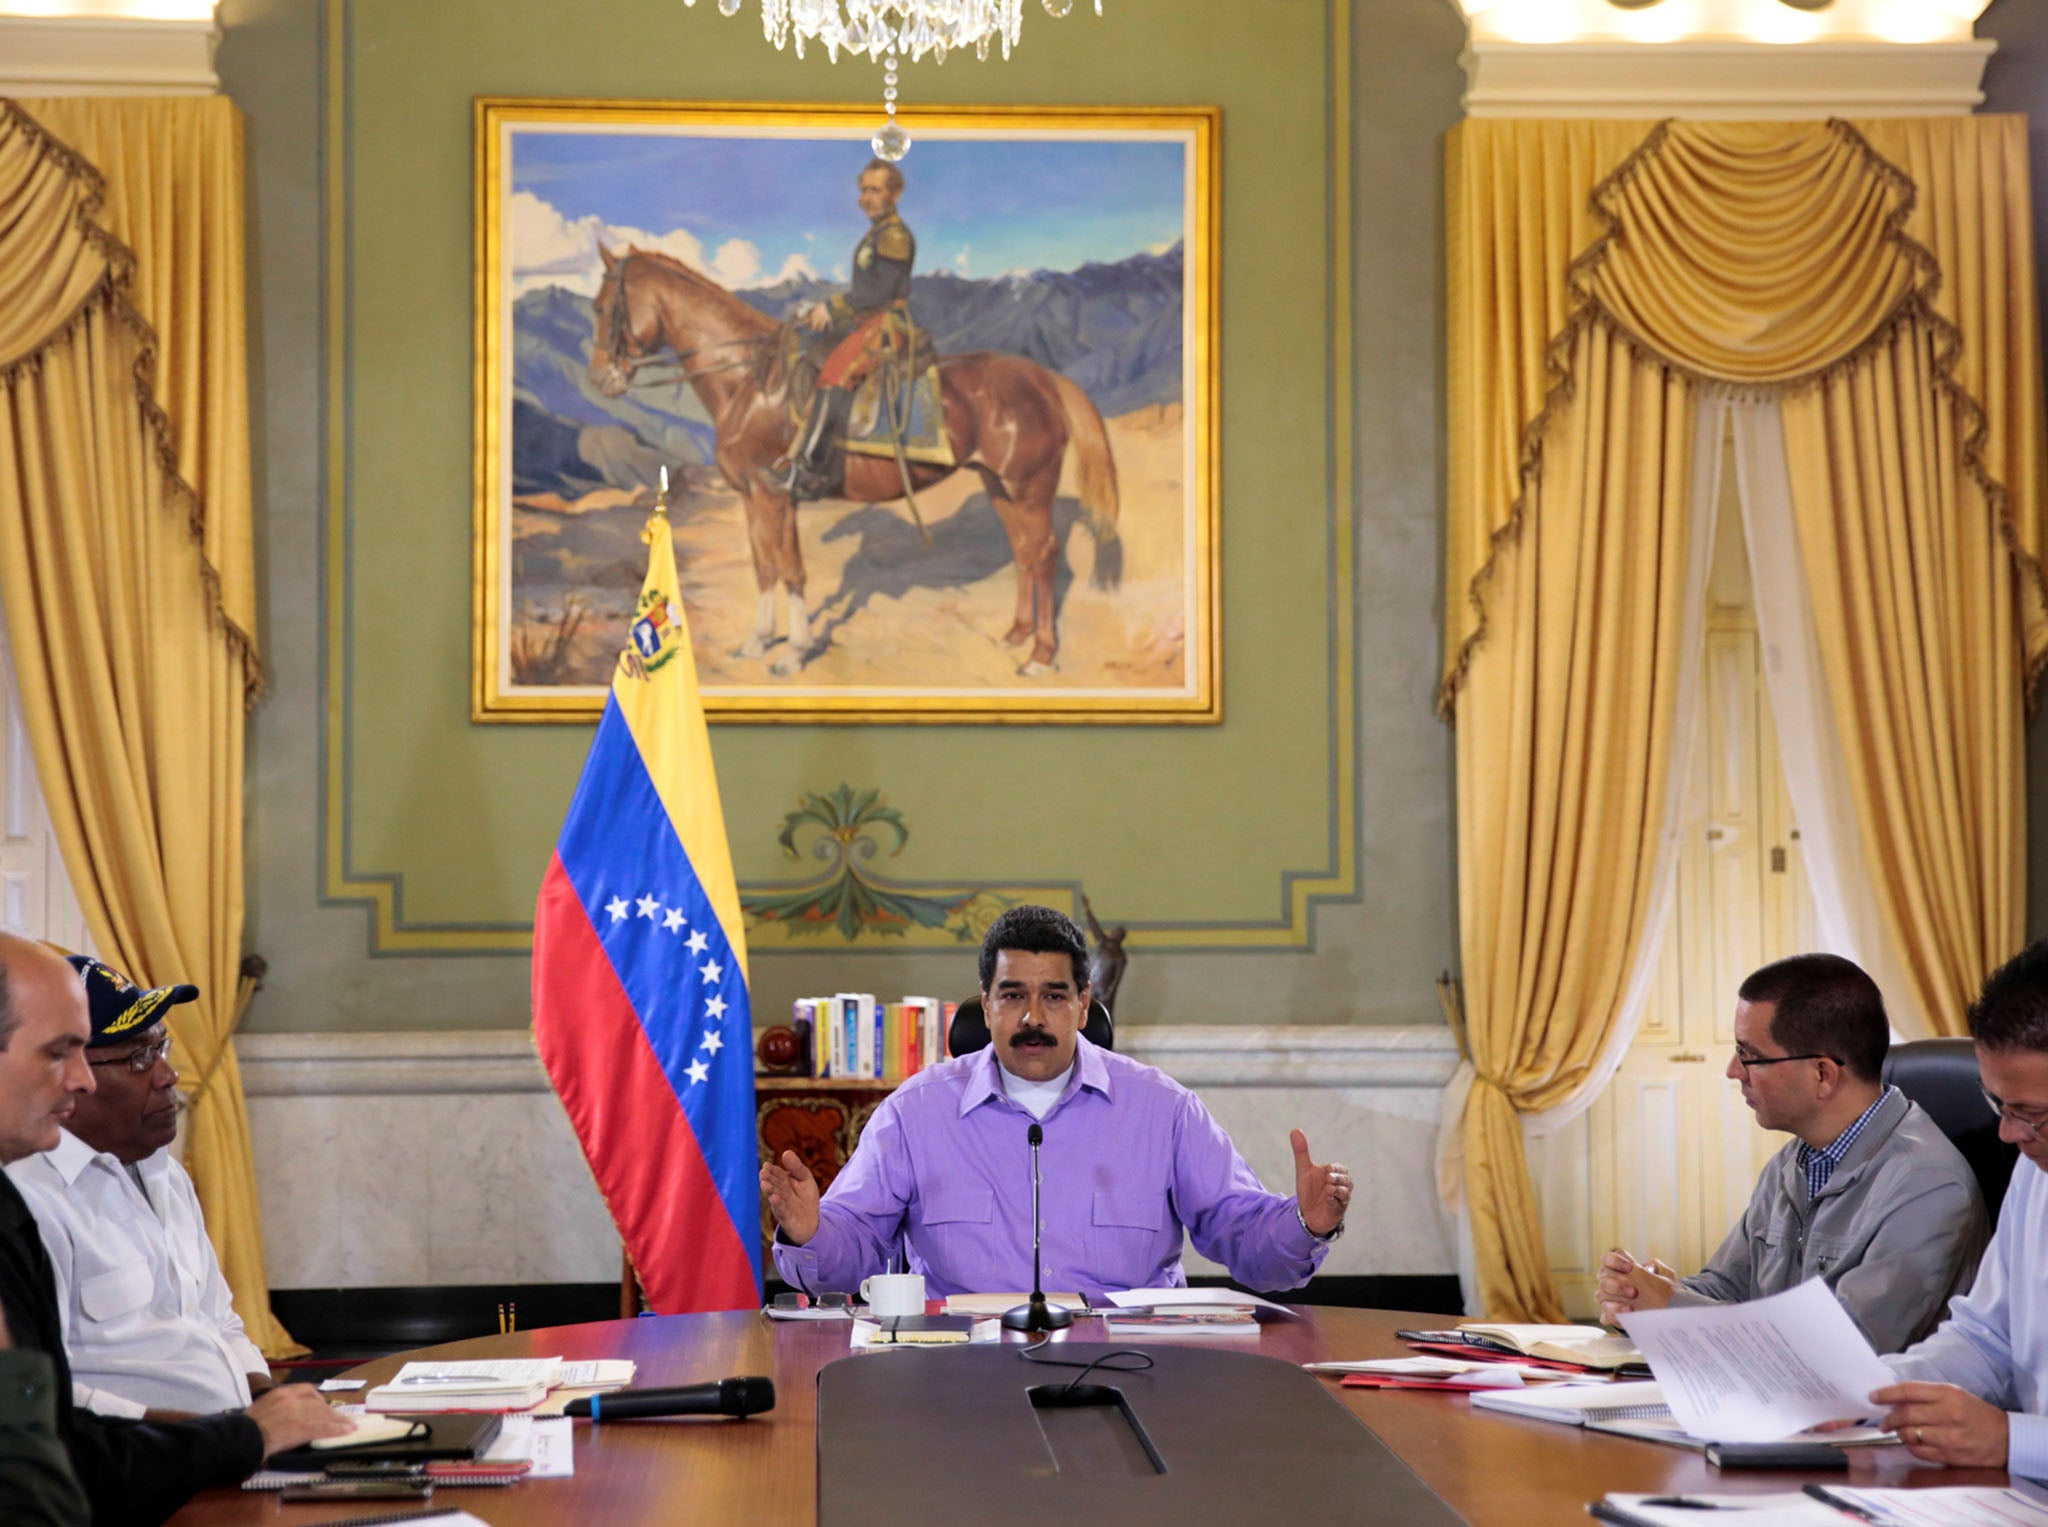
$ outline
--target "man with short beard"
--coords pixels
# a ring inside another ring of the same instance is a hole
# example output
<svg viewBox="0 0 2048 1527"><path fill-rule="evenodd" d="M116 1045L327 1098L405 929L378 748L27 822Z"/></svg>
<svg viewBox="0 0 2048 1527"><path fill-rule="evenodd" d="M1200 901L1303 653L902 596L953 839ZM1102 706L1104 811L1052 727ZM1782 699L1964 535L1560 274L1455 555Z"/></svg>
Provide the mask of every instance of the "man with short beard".
<svg viewBox="0 0 2048 1527"><path fill-rule="evenodd" d="M1246 1287L1281 1290L1306 1283L1340 1233L1353 1182L1344 1166L1313 1164L1301 1130L1292 1133L1297 1192L1292 1196L1267 1193L1195 1094L1151 1067L1096 1046L1080 1034L1090 1002L1086 943L1071 919L1044 907L1018 906L1000 916L984 938L979 974L992 1043L912 1076L875 1110L853 1156L821 1199L816 1180L793 1151L761 1169L761 1189L778 1226L773 1256L781 1276L802 1289L853 1289L870 1274L886 1272L900 1245L932 1296L1026 1290L1033 1274L1029 1128L1039 1120L1043 1131L1043 1277L1046 1288L1090 1293L1185 1285L1180 1253L1184 1235Z"/></svg>
<svg viewBox="0 0 2048 1527"><path fill-rule="evenodd" d="M248 1339L210 1241L192 1180L169 1148L177 1130L177 1076L167 1024L171 1009L200 995L193 985L174 985L146 991L95 958L72 956L87 991L92 1034L85 1055L98 1085L79 1100L57 1146L6 1167L33 1212L53 1266L77 1404L104 1415L170 1420L244 1407L273 1384L264 1356Z"/></svg>

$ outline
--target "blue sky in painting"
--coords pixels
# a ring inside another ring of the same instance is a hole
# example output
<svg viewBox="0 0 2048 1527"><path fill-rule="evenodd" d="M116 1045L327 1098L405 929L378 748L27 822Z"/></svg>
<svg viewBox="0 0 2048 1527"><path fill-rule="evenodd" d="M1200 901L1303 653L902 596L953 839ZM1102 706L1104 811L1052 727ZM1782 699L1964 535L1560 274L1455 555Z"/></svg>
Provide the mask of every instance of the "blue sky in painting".
<svg viewBox="0 0 2048 1527"><path fill-rule="evenodd" d="M735 286L764 285L799 272L842 281L851 251L866 225L854 199L854 182L870 154L865 142L822 138L743 139L519 128L513 132L507 215L515 293L552 281L588 292L596 286L595 239L641 235ZM1088 261L1115 261L1182 237L1185 148L1179 141L977 141L921 136L902 165L908 185L900 209L919 240L918 268L985 278L1011 270L1070 269Z"/></svg>

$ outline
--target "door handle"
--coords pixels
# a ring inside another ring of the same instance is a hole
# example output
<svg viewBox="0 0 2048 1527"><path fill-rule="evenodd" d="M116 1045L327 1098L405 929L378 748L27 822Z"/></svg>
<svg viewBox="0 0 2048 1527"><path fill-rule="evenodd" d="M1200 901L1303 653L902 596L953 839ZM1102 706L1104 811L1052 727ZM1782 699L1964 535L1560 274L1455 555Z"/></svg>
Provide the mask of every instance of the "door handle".
<svg viewBox="0 0 2048 1527"><path fill-rule="evenodd" d="M1669 1056L1670 1063L1705 1063L1708 1057L1704 1054L1691 1052L1681 1052Z"/></svg>

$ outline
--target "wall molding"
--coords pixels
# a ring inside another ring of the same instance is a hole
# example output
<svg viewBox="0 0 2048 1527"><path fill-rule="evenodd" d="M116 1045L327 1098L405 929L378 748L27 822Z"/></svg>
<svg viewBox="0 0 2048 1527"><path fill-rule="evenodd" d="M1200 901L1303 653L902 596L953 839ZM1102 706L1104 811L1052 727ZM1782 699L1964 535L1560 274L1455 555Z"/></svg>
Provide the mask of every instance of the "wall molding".
<svg viewBox="0 0 2048 1527"><path fill-rule="evenodd" d="M0 16L0 94L25 98L109 94L214 95L220 88L213 60L221 31L212 18L152 19L116 16Z"/></svg>
<svg viewBox="0 0 2048 1527"><path fill-rule="evenodd" d="M1156 1066L1188 1087L1442 1088L1459 1062L1454 1040L1444 1026L1284 1026L1128 1025L1119 1031L1119 1052ZM466 1095L549 1092L550 1088L527 1029L244 1034L235 1041L245 1094L252 1097Z"/></svg>

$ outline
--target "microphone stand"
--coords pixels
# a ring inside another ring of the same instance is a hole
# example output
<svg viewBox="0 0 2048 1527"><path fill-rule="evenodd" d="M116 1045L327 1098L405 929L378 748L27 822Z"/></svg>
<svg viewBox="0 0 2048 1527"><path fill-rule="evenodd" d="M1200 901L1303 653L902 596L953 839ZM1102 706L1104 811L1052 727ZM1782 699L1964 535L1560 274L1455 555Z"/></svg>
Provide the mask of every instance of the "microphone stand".
<svg viewBox="0 0 2048 1527"><path fill-rule="evenodd" d="M1042 1286L1041 1253L1042 1223L1040 1211L1040 1182L1039 1153L1044 1131L1035 1120L1029 1128L1027 1137L1031 1152L1033 1248L1034 1273L1032 1290L1028 1303L1013 1307L1002 1316L1003 1327L1008 1330L1029 1333L1047 1333L1068 1328L1074 1321L1073 1311L1048 1306Z"/></svg>

